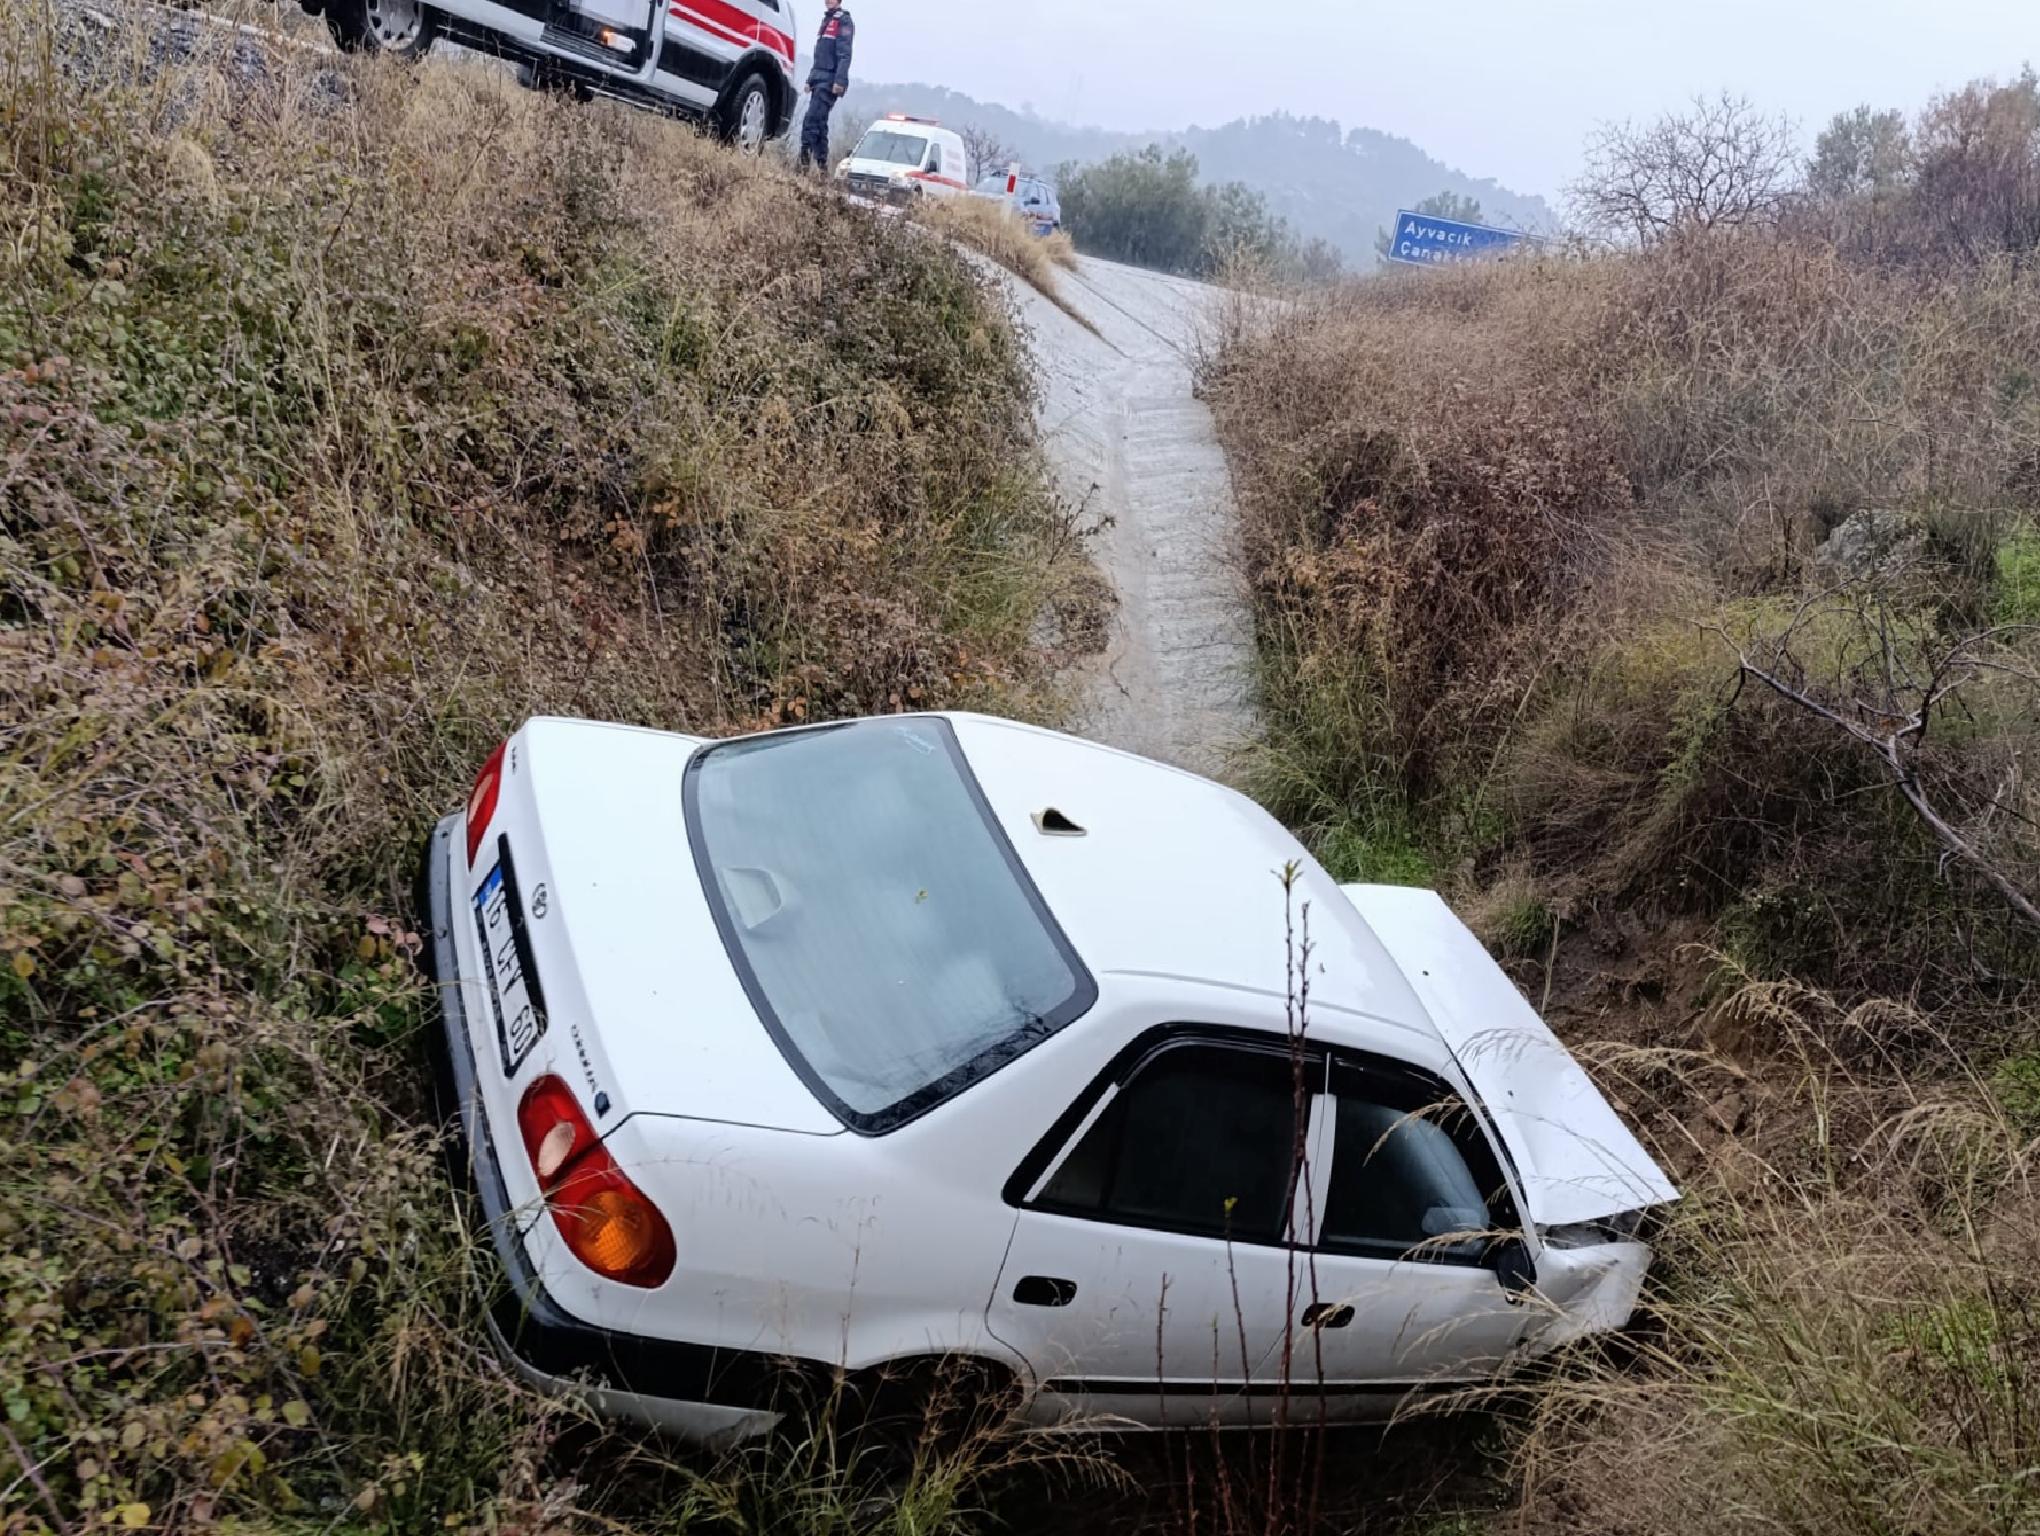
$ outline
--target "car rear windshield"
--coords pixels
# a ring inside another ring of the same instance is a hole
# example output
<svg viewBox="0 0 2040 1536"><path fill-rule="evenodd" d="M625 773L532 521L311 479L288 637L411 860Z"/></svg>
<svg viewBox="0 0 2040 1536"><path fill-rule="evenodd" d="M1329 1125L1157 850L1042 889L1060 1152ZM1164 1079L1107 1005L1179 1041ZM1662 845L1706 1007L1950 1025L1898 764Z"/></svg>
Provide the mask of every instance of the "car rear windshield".
<svg viewBox="0 0 2040 1536"><path fill-rule="evenodd" d="M919 165L925 156L930 141L924 137L891 130L872 130L865 135L855 150L855 158L899 165Z"/></svg>
<svg viewBox="0 0 2040 1536"><path fill-rule="evenodd" d="M696 861L727 947L758 1013L809 1086L852 1130L879 1135L923 1114L1022 1054L1089 1010L1097 988L1057 927L993 817L946 720L909 717L790 733L705 749L688 768L687 812Z"/></svg>

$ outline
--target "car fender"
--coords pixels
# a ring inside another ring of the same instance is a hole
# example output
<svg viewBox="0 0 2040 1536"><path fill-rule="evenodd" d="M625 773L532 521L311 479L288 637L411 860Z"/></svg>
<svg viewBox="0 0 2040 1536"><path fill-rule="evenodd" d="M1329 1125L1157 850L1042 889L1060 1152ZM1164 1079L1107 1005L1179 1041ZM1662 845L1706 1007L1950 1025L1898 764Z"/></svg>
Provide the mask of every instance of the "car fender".
<svg viewBox="0 0 2040 1536"><path fill-rule="evenodd" d="M895 1380L949 1368L984 1368L1010 1379L1029 1402L1035 1396L1039 1385L1025 1359L988 1334L948 1349L932 1349L926 1345L903 1349L847 1367L852 1375L867 1381Z"/></svg>
<svg viewBox="0 0 2040 1536"><path fill-rule="evenodd" d="M1626 1241L1576 1248L1545 1246L1537 1261L1537 1284L1525 1304L1537 1314L1525 1333L1524 1352L1534 1358L1581 1338L1619 1330L1629 1322L1653 1257L1651 1247L1639 1241Z"/></svg>

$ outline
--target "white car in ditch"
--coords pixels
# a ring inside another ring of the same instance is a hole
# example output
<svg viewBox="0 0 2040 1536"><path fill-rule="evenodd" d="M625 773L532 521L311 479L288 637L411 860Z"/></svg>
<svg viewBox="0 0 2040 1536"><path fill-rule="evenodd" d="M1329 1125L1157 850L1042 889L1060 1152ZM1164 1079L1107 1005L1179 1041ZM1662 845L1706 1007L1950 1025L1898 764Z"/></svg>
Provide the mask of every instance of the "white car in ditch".
<svg viewBox="0 0 2040 1536"><path fill-rule="evenodd" d="M1624 1325L1649 1262L1642 1215L1678 1198L1666 1177L1467 929L1428 891L1335 885L1278 823L1232 790L1124 753L987 717L910 715L714 743L629 728L537 719L489 759L466 809L438 827L424 875L450 1082L503 1283L492 1317L502 1347L527 1378L700 1440L743 1438L775 1423L790 1368L878 1375L961 1358L1007 1381L1032 1422L1107 1416L1138 1425L1265 1423L1285 1392L1335 1419L1377 1416L1414 1391L1484 1379L1579 1335ZM1293 960L1308 920L1308 1001L1297 1033Z"/></svg>

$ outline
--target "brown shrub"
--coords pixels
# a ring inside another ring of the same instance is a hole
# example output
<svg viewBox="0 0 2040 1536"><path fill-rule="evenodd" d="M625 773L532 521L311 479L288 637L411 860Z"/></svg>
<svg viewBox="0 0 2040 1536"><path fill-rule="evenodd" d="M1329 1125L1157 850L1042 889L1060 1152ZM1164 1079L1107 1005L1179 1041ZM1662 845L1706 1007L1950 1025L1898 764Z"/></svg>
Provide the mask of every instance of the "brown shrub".
<svg viewBox="0 0 2040 1536"><path fill-rule="evenodd" d="M1935 855L1855 745L1775 699L1738 689L1733 650L1708 630L1783 628L1803 587L1834 578L1812 568L1813 549L1860 506L1898 509L1916 530L1898 603L1950 637L1997 610L2040 430L2040 402L2021 360L2040 354L2040 277L2006 263L1939 277L1856 267L1828 248L1754 232L1680 235L1637 257L1535 262L1363 282L1270 319L1243 314L1207 378L1246 514L1245 555L1261 614L1273 737L1259 786L1351 873L1365 873L1369 843L1425 843L1432 873L1513 844L1566 899L1639 895L1712 913L1829 883L1852 894L1829 905L1841 938L1804 957L1838 978L1855 954L1892 981L1955 946L1972 959L1981 921L1994 958L2020 947L1973 888L1949 902ZM1984 707L1985 730L1955 723L1939 760L1982 820L2034 706ZM1865 653L1835 644L1813 660L1842 696ZM2013 639L2015 665L2031 665L2029 635Z"/></svg>
<svg viewBox="0 0 2040 1536"><path fill-rule="evenodd" d="M1004 203L973 196L929 200L917 209L917 217L942 235L981 254L1021 278L1089 330L1096 327L1062 295L1056 269L1075 269L1077 257L1073 242L1062 231L1045 238L1036 235L1013 208Z"/></svg>
<svg viewBox="0 0 2040 1536"><path fill-rule="evenodd" d="M1726 997L1718 1010L1746 1021L1740 1049L1609 1053L1599 1063L1681 1175L1686 1195L1657 1238L1658 1264L1635 1336L1612 1350L1582 1352L1523 1388L1515 1451L1520 1505L1501 1529L1587 1529L1639 1536L1694 1531L2024 1532L2040 1521L2030 1470L2040 1453L2040 1428L2031 1411L2040 1346L2032 1134L1978 1076L1947 1071L1952 1042L1907 1005L1877 1000L1849 1010L1808 989L1755 986Z"/></svg>

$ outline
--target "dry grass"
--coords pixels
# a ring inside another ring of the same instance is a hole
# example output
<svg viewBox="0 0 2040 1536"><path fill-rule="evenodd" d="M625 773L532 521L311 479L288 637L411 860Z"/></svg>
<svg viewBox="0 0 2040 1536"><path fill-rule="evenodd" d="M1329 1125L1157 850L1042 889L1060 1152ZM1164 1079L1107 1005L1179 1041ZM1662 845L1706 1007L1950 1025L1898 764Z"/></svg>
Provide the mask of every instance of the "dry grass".
<svg viewBox="0 0 2040 1536"><path fill-rule="evenodd" d="M929 200L918 210L919 216L932 227L987 256L1050 296L1057 293L1056 268L1073 268L1076 260L1073 244L1061 232L1045 239L1034 234L1018 213L1006 204L973 195Z"/></svg>
<svg viewBox="0 0 2040 1536"><path fill-rule="evenodd" d="M1028 372L995 298L962 260L654 118L516 92L498 72L434 64L414 72L256 46L150 12L113 31L35 4L0 14L0 1072L10 1087L0 1214L0 1528L507 1529L673 1529L684 1494L756 1483L740 1466L683 1486L630 1471L634 1450L517 1387L486 1347L417 1050L428 1020L407 893L420 838L515 721L547 710L706 732L922 704L1052 714L1054 657L1036 646L1042 615L1086 602L1078 546L1034 459ZM888 1512L849 1501L829 1529L890 1529ZM952 1528L965 1502L952 1497L920 1529ZM698 1525L747 1529L735 1514L695 1511Z"/></svg>
<svg viewBox="0 0 2040 1536"><path fill-rule="evenodd" d="M1952 1043L1907 1005L1876 1001L1847 1010L1817 992L1754 983L1728 995L1715 1013L1737 1044L1607 1053L1599 1063L1683 1173L1687 1198L1658 1239L1659 1269L1636 1336L1617 1350L1580 1354L1522 1392L1516 1452L1521 1502L1501 1529L1589 1529L1629 1536L1676 1532L2020 1533L2040 1529L2040 1294L2035 1217L2040 1125L2019 1119L1977 1076L1946 1070ZM1908 1052L1937 1065L1905 1067Z"/></svg>
<svg viewBox="0 0 2040 1536"><path fill-rule="evenodd" d="M1775 641L1803 597L1833 584L1813 551L1856 508L1891 508L1917 528L1907 569L1872 594L1914 632L1919 657L2017 609L2020 524L2040 450L2040 405L2022 361L2040 354L2040 284L2031 270L1998 263L1939 277L1854 268L1835 254L1757 234L1675 242L1642 258L1549 262L1357 284L1275 319L1246 324L1210 372L1212 396L1238 475L1276 729L1260 775L1272 800L1348 864L1377 868L1421 845L1433 872L1514 848L1569 898L1636 898L1715 913L1769 887L1853 883L1876 901L1843 909L1839 921L1938 937L1889 952L1885 984L1973 914L1989 934L1997 918L1966 882L1938 879L1939 851L1879 796L1876 764L1832 728L1736 685L1735 643ZM2040 874L2028 784L2004 777L2035 732L2034 634L2001 631L1999 683L1975 686L1945 724L1932 768L1961 815L2024 880ZM1841 604L1792 637L1820 689L1848 696L1876 646Z"/></svg>
<svg viewBox="0 0 2040 1536"><path fill-rule="evenodd" d="M1045 238L1035 235L1012 207L986 198L964 196L926 201L917 211L917 217L946 237L975 250L1028 283L1094 335L1097 327L1063 296L1056 274L1058 268L1074 270L1078 261L1075 246L1062 231Z"/></svg>

